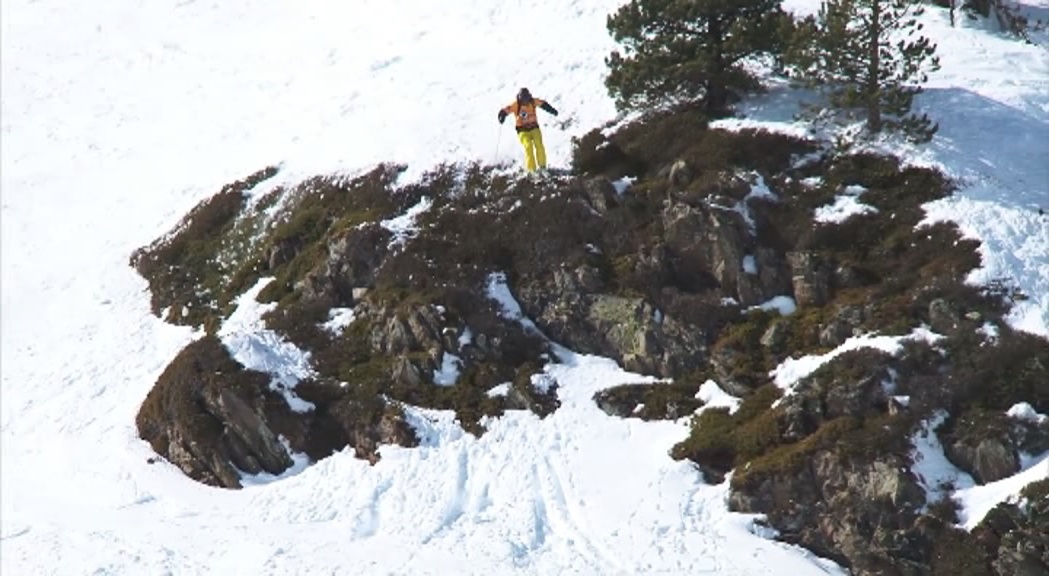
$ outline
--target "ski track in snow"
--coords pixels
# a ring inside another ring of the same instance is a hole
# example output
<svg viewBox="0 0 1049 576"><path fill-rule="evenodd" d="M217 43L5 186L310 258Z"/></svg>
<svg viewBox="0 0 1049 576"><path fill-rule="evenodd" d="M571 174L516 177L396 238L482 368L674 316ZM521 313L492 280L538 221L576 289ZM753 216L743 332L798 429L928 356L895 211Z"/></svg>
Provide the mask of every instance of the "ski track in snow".
<svg viewBox="0 0 1049 576"><path fill-rule="evenodd" d="M446 159L520 163L511 127L497 125L494 113L524 84L575 119L571 132L544 118L544 136L552 166L568 165L571 138L616 115L602 83L605 57L613 47L604 23L620 0L541 0L496 4L474 0L446 2L361 0L350 7L332 0L303 4L252 2L141 4L123 0L99 4L13 0L0 5L3 152L1 156L2 398L0 405L0 574L312 574L341 572L411 574L824 574L842 571L806 552L756 536L749 517L726 513L726 486L707 486L688 464L671 461L666 451L687 432L684 423L608 419L590 400L595 390L638 379L603 359L561 353L565 362L548 367L564 406L546 419L515 411L493 422L480 440L464 434L448 413L411 409L423 445L413 449L386 447L374 467L343 451L296 475L236 492L196 485L164 461L149 465L152 450L137 438L134 422L139 405L169 360L199 333L165 324L150 314L146 284L128 265L128 255L174 225L190 207L228 183L276 162L283 171L268 187L318 173L355 172L385 160L409 163L408 179ZM985 241L986 276L1011 273L1033 299L1015 318L1038 329L1049 322L1046 224L1030 215L1030 206L1048 206L1044 149L1049 100L1043 51L968 30L940 44L946 66L920 104L958 106L960 120L944 114L941 140L914 157L944 165L970 185L931 216L962 220L964 229ZM775 92L753 102L752 111L784 111ZM980 145L987 132L1006 134L991 146ZM511 59L529 61L524 73Z"/></svg>

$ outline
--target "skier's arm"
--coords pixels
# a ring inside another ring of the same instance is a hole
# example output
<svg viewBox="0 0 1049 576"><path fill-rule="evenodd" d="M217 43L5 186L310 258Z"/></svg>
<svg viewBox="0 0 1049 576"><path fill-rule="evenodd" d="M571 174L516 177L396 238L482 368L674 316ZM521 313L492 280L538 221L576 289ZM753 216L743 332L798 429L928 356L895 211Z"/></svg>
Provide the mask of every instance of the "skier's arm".
<svg viewBox="0 0 1049 576"><path fill-rule="evenodd" d="M498 119L501 124L503 123L506 117L510 114L515 112L514 108L515 104L511 104L501 109L498 114Z"/></svg>
<svg viewBox="0 0 1049 576"><path fill-rule="evenodd" d="M540 105L539 103L540 108L555 116L559 115L558 114L557 110L547 102L540 100Z"/></svg>

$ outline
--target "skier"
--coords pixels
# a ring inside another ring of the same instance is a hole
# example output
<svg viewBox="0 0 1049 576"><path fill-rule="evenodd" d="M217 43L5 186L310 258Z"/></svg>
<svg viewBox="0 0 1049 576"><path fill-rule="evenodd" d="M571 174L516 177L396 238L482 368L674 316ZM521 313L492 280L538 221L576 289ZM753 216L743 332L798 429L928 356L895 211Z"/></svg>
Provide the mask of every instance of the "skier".
<svg viewBox="0 0 1049 576"><path fill-rule="evenodd" d="M509 114L514 114L516 118L516 129L520 141L524 148L527 172L534 172L537 168L546 169L546 155L538 122L537 113L538 107L555 116L559 113L547 102L541 99L533 97L527 88L521 88L515 102L501 109L498 114L498 119L501 125Z"/></svg>

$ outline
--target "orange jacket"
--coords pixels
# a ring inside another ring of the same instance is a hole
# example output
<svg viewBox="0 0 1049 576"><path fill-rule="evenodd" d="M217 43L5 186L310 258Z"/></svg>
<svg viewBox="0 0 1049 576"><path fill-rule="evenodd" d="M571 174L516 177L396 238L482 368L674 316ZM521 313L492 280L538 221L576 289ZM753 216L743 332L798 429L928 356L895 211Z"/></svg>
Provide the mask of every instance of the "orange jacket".
<svg viewBox="0 0 1049 576"><path fill-rule="evenodd" d="M516 101L500 110L499 115L499 120L501 124L507 115L511 114L515 115L516 131L521 132L539 128L537 113L537 108L541 108L546 111L556 116L559 113L547 102L538 98L533 98L531 101L525 102Z"/></svg>

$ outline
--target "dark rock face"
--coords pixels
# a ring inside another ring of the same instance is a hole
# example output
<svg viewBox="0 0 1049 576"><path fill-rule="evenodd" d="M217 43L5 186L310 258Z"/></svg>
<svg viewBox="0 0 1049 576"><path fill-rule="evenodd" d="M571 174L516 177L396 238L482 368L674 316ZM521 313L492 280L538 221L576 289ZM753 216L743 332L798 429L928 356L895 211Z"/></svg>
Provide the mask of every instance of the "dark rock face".
<svg viewBox="0 0 1049 576"><path fill-rule="evenodd" d="M914 525L925 502L925 493L910 470L907 441L877 439L895 422L890 419L867 430L867 421L887 418L888 402L885 384L890 377L887 367L888 354L871 349L862 349L840 355L797 384L793 394L782 399L776 411L780 442L787 444L780 451L742 469L733 480L729 503L733 510L765 513L786 541L793 542L846 564L856 574L920 574L931 543Z"/></svg>
<svg viewBox="0 0 1049 576"><path fill-rule="evenodd" d="M594 396L594 401L599 408L610 416L624 418L636 417L645 420L671 420L684 417L694 412L704 404L695 397L699 388L699 384L687 382L676 383L632 384L618 386L597 392Z"/></svg>
<svg viewBox="0 0 1049 576"><path fill-rule="evenodd" d="M587 179L583 183L583 192L590 206L599 213L604 214L617 205L618 201L616 191L611 181L606 178L600 177Z"/></svg>
<svg viewBox="0 0 1049 576"><path fill-rule="evenodd" d="M956 332L962 323L961 316L956 308L944 298L933 299L928 308L928 313L930 324L933 330L939 333L950 334Z"/></svg>
<svg viewBox="0 0 1049 576"><path fill-rule="evenodd" d="M663 211L662 217L666 246L670 250L672 266L683 287L694 289L708 288L711 280L721 289L722 295L735 298L743 305L753 305L769 299L774 296L789 293L790 277L783 255L766 247L759 247L739 212L700 205L694 206L683 203L671 203ZM744 259L749 256L754 259L756 273L748 273L744 268Z"/></svg>
<svg viewBox="0 0 1049 576"><path fill-rule="evenodd" d="M830 293L832 273L831 269L823 262L819 256L810 252L801 251L788 253L787 256L792 274L793 290L794 296L799 306L821 306L826 303Z"/></svg>
<svg viewBox="0 0 1049 576"><path fill-rule="evenodd" d="M799 440L813 433L824 423L844 416L862 417L866 414L885 412L888 408L888 400L885 390L885 383L891 378L885 364L889 355L873 349L861 349L843 354L801 381L797 386L794 394L787 397L781 402L784 412L784 438L793 441Z"/></svg>
<svg viewBox="0 0 1049 576"><path fill-rule="evenodd" d="M328 258L323 264L308 273L296 287L305 300L322 302L331 305L352 305L356 301L355 292L372 288L375 280L375 274L387 254L391 234L377 224L371 223L349 229L328 241L327 246ZM276 248L271 254L271 269L279 253Z"/></svg>
<svg viewBox="0 0 1049 576"><path fill-rule="evenodd" d="M659 311L643 299L608 295L592 292L601 288L598 277L584 268L573 271L558 271L553 274L553 286L543 283L523 287L518 296L523 308L550 337L574 349L616 358L629 370L664 376L682 374L699 368L703 364L706 350L702 332L691 326L685 325Z"/></svg>
<svg viewBox="0 0 1049 576"><path fill-rule="evenodd" d="M375 223L369 223L349 230L337 236L328 242L328 258L326 271L340 295L345 299L352 302L352 289L371 288L374 284L376 271L382 263L388 251L391 233Z"/></svg>
<svg viewBox="0 0 1049 576"><path fill-rule="evenodd" d="M980 484L996 481L1015 474L1019 469L1018 447L1024 427L1014 422L1002 413L979 410L972 410L953 419L941 434L946 456L954 464L971 475Z"/></svg>
<svg viewBox="0 0 1049 576"><path fill-rule="evenodd" d="M1025 501L1023 505L1011 502L1005 502L993 508L971 533L993 559L992 566L996 576L1043 576L1049 574L1049 492L1049 479L1029 485L1024 491Z"/></svg>
<svg viewBox="0 0 1049 576"><path fill-rule="evenodd" d="M1008 440L1000 438L989 438L980 441L973 445L962 442L953 443L945 446L945 451L949 459L960 468L967 471L981 484L992 482L1011 476L1019 470L1019 463L1018 456Z"/></svg>
<svg viewBox="0 0 1049 576"><path fill-rule="evenodd" d="M854 305L840 306L835 314L819 333L820 344L827 347L835 347L843 343L850 337L854 336L857 329L862 325L864 318L864 311L862 307Z"/></svg>
<svg viewBox="0 0 1049 576"><path fill-rule="evenodd" d="M379 418L363 417L360 412L339 412L328 407L345 400L347 392L334 386L327 396L314 396L315 409L305 413L294 413L283 396L271 389L268 375L244 369L230 357L222 343L215 336L206 336L183 350L163 373L143 404L136 420L140 436L149 442L156 451L193 478L204 483L229 488L240 488L241 474L282 473L293 464L282 437L292 450L307 453L312 458L324 457L351 443L364 458L377 459L375 451L379 444L392 443L408 446L416 444L414 433L404 421L401 411L390 404ZM303 382L302 387L307 390L311 385Z"/></svg>
<svg viewBox="0 0 1049 576"><path fill-rule="evenodd" d="M920 574L920 558L907 558L906 548L921 549L916 544L921 538L913 526L916 516L914 511L924 503L924 492L909 472L906 458L888 454L872 459L853 459L835 454L831 448L810 455L805 464L781 473L748 474L745 481L729 495L731 510L767 513L772 524L779 529L784 540L800 544L822 555L842 561L857 574Z"/></svg>

